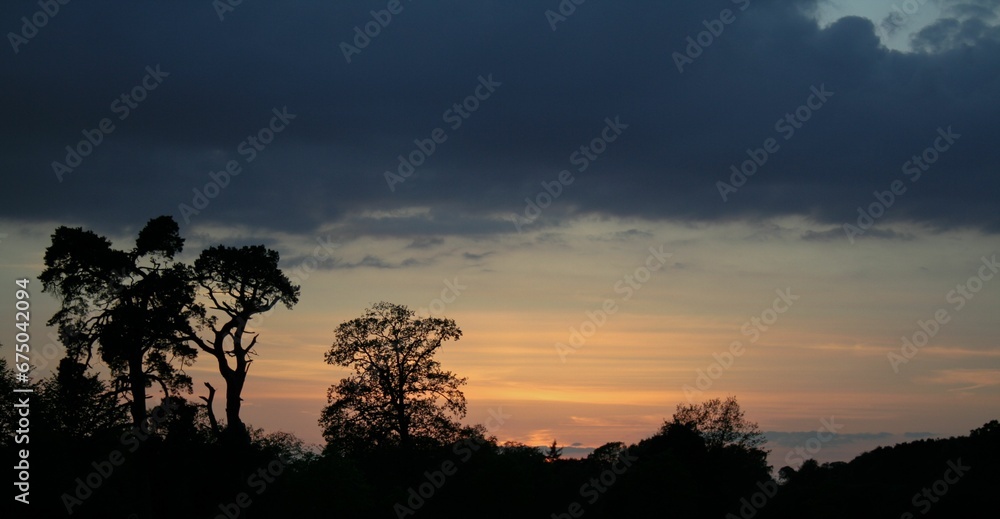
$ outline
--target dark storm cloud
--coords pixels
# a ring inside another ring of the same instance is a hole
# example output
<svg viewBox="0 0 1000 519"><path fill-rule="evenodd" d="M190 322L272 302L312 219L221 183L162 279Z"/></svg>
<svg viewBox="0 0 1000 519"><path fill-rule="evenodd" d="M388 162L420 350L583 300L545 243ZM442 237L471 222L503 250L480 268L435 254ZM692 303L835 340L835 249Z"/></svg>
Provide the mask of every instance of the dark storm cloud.
<svg viewBox="0 0 1000 519"><path fill-rule="evenodd" d="M411 249L422 249L433 248L444 243L444 239L437 237L418 237L411 242L406 248Z"/></svg>
<svg viewBox="0 0 1000 519"><path fill-rule="evenodd" d="M815 231L811 230L807 231L801 235L801 239L807 241L817 241L821 242L830 241L839 241L845 239L846 234L844 228L839 227L822 231ZM912 234L896 231L892 229L871 229L855 239L869 239L892 240L910 241L916 238Z"/></svg>
<svg viewBox="0 0 1000 519"><path fill-rule="evenodd" d="M220 21L210 2L66 4L26 43L1 53L6 123L2 131L2 216L28 220L61 219L107 227L129 225L166 212L188 225L218 223L310 233L323 224L345 223L345 234L420 237L415 246L441 235L482 235L518 232L505 215L524 215L529 202L553 198L525 230L551 229L567 218L588 214L688 221L721 221L805 214L823 225L854 222L861 207L899 178L908 185L879 223L910 220L940 229L969 227L998 232L996 147L1000 73L997 30L962 14L976 9L995 9L996 2L961 2L916 38L923 54L903 54L880 47L871 21L848 17L823 30L806 14L810 1L586 2L552 28L544 12L558 9L559 2L454 1L408 2L348 64L342 49L386 2L352 3L289 2L276 5L244 2ZM107 117L116 127L61 183L51 167ZM940 127L962 136L913 182L902 171L908 161L934 145ZM769 140L779 146L724 202L717 185ZM725 8L734 19L679 72L676 59ZM419 146L435 150L391 191L384 175ZM0 26L15 33L38 8L34 2L7 3L0 7ZM151 66L167 73L125 117L120 96L142 86ZM396 219L355 219L363 211L390 211L411 207L429 208L429 212ZM808 117L792 135L777 122L797 110ZM251 155L248 138L270 128L274 140ZM628 127L613 141L597 142L615 117ZM478 108L463 119L452 107L471 96ZM573 178L552 195L560 170L570 170ZM295 116L274 132L274 116L283 110ZM834 94L817 108L813 93L824 88ZM221 175L230 160L240 173Z"/></svg>
<svg viewBox="0 0 1000 519"><path fill-rule="evenodd" d="M283 260L289 265L308 265L308 270L331 270L365 268L388 269L395 269L419 266L429 263L428 261L414 258L407 258L397 262L389 261L374 255L366 255L359 260L355 261L346 260L342 258L332 258L320 260L309 256L295 256Z"/></svg>
<svg viewBox="0 0 1000 519"><path fill-rule="evenodd" d="M415 266L423 262L414 258L408 258L400 262L396 263L389 262L372 255L368 255L358 262L335 262L332 268L343 269L351 269L361 267L371 267L383 269L391 269Z"/></svg>
<svg viewBox="0 0 1000 519"><path fill-rule="evenodd" d="M944 16L934 23L918 32L913 38L913 46L918 49L930 52L941 52L975 44L984 39L995 40L1000 39L1000 28L995 26L1000 10L1000 1L994 0L941 0L940 3Z"/></svg>

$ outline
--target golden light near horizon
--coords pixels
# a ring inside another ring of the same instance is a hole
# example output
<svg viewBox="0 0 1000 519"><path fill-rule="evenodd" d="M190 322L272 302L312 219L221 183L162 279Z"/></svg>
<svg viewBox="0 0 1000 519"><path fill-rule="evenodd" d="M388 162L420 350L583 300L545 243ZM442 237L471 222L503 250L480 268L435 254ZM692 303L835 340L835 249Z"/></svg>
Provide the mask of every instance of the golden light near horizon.
<svg viewBox="0 0 1000 519"><path fill-rule="evenodd" d="M535 252L541 246L551 271L539 278L522 273L532 264L516 246L470 265L456 257L450 266L427 268L424 274L357 268L345 277L340 269L316 269L305 283L301 303L292 311L280 310L260 323L261 351L247 389L248 411L261 414L254 423L269 424L266 402L287 402L302 413L278 422L313 442L320 442L314 416L324 403L326 388L346 372L321 362L334 328L380 296L364 289L379 282L416 307L429 307L451 281L463 287L442 313L462 326L464 337L441 351L443 366L469 379L470 420L489 402L546 411L530 411L531 421L541 420L557 409L566 416L563 427L509 423L505 433L524 442L541 429L592 447L614 439L612 431L627 431L633 441L655 429L679 402L728 394L739 394L753 416L767 428L808 428L814 420L809 411L818 403L881 429L902 423L918 428L918 417L899 410L879 419L864 410L874 404L885 410L922 397L951 402L952 413L981 406L961 396L993 387L990 373L921 368L918 360L953 359L962 343L967 361L995 356L972 339L982 335L965 325L950 333L948 326L914 363L913 376L932 383L919 398L897 388L908 376L894 374L885 356L900 344L886 329L911 330L925 307L943 304L947 286L940 287L938 297L915 298L928 290L908 282L860 301L856 296L871 276L880 276L883 288L894 283L888 272L837 272L837 250L817 251L814 246L789 246L777 254L772 244L754 246L758 231L751 227L719 229L718 241L743 236L746 253L738 266L728 258L716 256L714 240L701 230L699 241L686 236L683 228L660 231L637 240L613 242L600 256L581 261L577 247L630 228L631 222L621 222L618 229L584 224L568 230L559 246L528 245ZM651 244L674 243L670 266L654 273L628 300L614 290L617 282L643 264ZM743 271L759 270L769 257L787 264L782 277L799 297L783 314L766 315L782 287L759 280L749 284ZM923 244L908 243L880 254L906 258L918 247L922 263L935 267L935 252L943 259L954 253L956 243L950 235L944 250L930 234ZM985 290L954 318L987 327L995 294ZM830 265L827 281L795 280L795 269L817 268L817 262ZM566 344L589 321L595 329L580 346L561 355L557 344ZM618 408L617 426L595 427L594 409ZM719 296L706 291L707 280L724 279L728 304L711 304ZM191 371L197 380L212 378L213 368L200 362ZM727 368L725 356L734 340L746 344ZM954 385L953 399L933 392L933 386ZM605 300L616 301L616 313L599 316ZM980 239L970 235L962 249L982 248ZM463 245L455 242L441 247L461 252ZM883 396L858 400L857 395L874 392ZM888 308L894 312L873 314L872 308ZM770 250L756 264L751 258ZM953 277L964 282L960 268ZM762 324L745 328L755 318Z"/></svg>
<svg viewBox="0 0 1000 519"><path fill-rule="evenodd" d="M441 264L405 270L358 267L344 270L319 263L303 282L302 301L292 310L279 309L251 329L260 333L260 351L246 389L247 411L254 425L288 429L313 443L322 443L315 421L328 387L347 372L322 362L336 326L376 300L391 298L456 320L465 335L440 352L442 366L466 378L470 422L493 405L522 412L504 427L503 437L529 443L547 434L590 447L617 440L634 441L653 432L678 404L735 393L765 430L807 430L814 425L819 407L845 419L853 430L888 430L895 434L923 427L927 413L912 406L917 402L938 402L940 416L956 422L956 432L974 425L996 396L996 370L975 368L997 355L986 338L998 297L987 281L959 310L945 300L953 285L932 282L913 284L912 269L941 270L964 250L968 260L945 271L957 284L978 273L977 254L991 251L980 235L925 235L887 249L770 242L759 238L763 228L774 236L805 233L808 223L789 219L776 227L728 226L712 230L650 225L636 238L624 238L636 222L581 222L563 230L556 245L519 237L501 250L497 245L453 240L438 245ZM901 347L899 336L912 333L939 307L948 308L954 319L897 375L886 356ZM666 265L628 292L623 280L645 264L651 247L671 251ZM337 248L342 258L372 250L391 256L406 250L407 242L350 242ZM201 360L190 371L197 383L217 377L213 367ZM842 259L861 253L873 256L865 269L844 268ZM717 253L723 242L741 242L740 260ZM40 247L46 229L40 225L24 248ZM798 299L780 303L781 313L771 310L782 290ZM7 272L40 265L28 255L24 264L4 266ZM461 254L468 250L491 252L472 261ZM868 280L878 277L881 290L867 293ZM601 243L600 253L580 254L593 243ZM740 356L730 354L733 342L742 343ZM909 381L922 381L922 390L914 393ZM296 411L274 414L275 405ZM604 311L607 301L614 302L615 312ZM301 257L292 247L283 256ZM726 286L721 294L709 286Z"/></svg>

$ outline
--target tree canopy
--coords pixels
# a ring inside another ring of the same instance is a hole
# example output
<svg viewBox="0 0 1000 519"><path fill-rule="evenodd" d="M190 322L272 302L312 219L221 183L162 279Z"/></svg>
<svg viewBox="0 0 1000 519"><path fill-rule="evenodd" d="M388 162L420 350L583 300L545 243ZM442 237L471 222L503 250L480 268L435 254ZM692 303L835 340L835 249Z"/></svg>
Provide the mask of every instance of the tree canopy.
<svg viewBox="0 0 1000 519"><path fill-rule="evenodd" d="M45 252L45 269L39 277L43 284L43 290L59 297L62 305L48 323L58 327L60 339L67 348L68 355L89 365L95 347L115 377L114 389L130 396L133 424L137 426L146 420L146 387L158 383L167 397L174 390L191 389L191 380L182 370L195 359L196 351L182 340L192 322L202 315L196 303L188 267L171 261L184 245L176 223L169 215L151 219L140 232L133 250L115 250L107 238L81 228L58 227L52 237L52 242Z"/></svg>
<svg viewBox="0 0 1000 519"><path fill-rule="evenodd" d="M756 422L749 421L744 416L744 412L740 407L734 395L723 400L718 398L708 400L700 404L679 404L673 418L673 422L691 427L704 437L707 448L718 448L728 446L735 446L746 449L756 449L765 443L766 439ZM665 430L669 423L663 425Z"/></svg>
<svg viewBox="0 0 1000 519"><path fill-rule="evenodd" d="M328 390L328 405L323 411L320 423L328 442L335 450L349 451L377 446L398 446L408 448L421 441L448 441L462 428L452 417L463 418L466 411L466 400L460 388L467 381L444 369L433 357L445 341L461 338L461 331L453 320L440 318L416 318L414 312L405 306L381 302L367 309L361 317L343 323L335 330L335 342L325 356L326 363L353 368L354 374L343 379Z"/></svg>
<svg viewBox="0 0 1000 519"><path fill-rule="evenodd" d="M226 430L229 438L242 443L249 442L249 434L240 416L243 390L259 335L248 331L247 327L254 316L267 312L280 303L289 309L298 302L300 287L293 284L280 269L278 252L259 245L241 247L217 246L205 249L194 263L194 280L211 304L205 322L209 331L206 338L191 331L186 338L215 358L220 373L226 383ZM215 418L211 408L214 389L209 384L210 396L207 400L211 419L215 424Z"/></svg>

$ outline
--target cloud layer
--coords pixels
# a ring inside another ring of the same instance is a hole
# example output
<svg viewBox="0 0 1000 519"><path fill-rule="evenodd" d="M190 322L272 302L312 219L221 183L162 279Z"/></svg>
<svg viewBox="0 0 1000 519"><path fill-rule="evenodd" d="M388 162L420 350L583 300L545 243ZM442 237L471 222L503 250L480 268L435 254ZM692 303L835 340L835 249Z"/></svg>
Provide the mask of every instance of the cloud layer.
<svg viewBox="0 0 1000 519"><path fill-rule="evenodd" d="M846 17L822 29L811 15L814 3L740 0L711 2L588 2L555 19L560 3L509 4L456 1L425 3L404 1L389 20L370 5L301 3L274 5L245 3L219 17L210 3L65 5L32 38L3 54L6 115L0 157L5 182L0 217L85 221L102 226L133 225L157 214L169 213L189 224L220 224L303 232L338 224L345 235L444 236L517 232L510 218L516 213L531 231L587 215L695 222L765 219L795 214L810 217L820 233L858 219L858 207L884 206L877 225L906 221L938 229L965 227L1000 232L995 202L1000 75L1000 34L994 25L996 2L951 2L942 18L914 36L914 54L881 47L875 22ZM52 168L107 118L116 127L60 182ZM16 33L32 4L4 4L0 18ZM906 189L887 204L876 197L898 180ZM385 173L404 174L399 155L414 168L390 189ZM147 66L167 73L148 91ZM370 211L401 212L391 219L358 217ZM284 109L295 117L274 127L274 114ZM556 196L552 187L563 170L571 173ZM737 189L722 198L719 181ZM240 173L221 175L232 160ZM939 135L954 134L945 151ZM733 178L733 167L755 173ZM899 237L885 227L874 236ZM140 93L142 102L121 97Z"/></svg>

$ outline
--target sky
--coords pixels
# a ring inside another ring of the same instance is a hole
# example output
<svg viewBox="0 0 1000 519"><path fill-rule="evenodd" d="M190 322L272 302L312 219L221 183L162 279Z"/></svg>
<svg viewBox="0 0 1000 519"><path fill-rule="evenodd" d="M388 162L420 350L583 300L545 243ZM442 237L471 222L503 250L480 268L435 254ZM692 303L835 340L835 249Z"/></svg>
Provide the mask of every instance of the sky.
<svg viewBox="0 0 1000 519"><path fill-rule="evenodd" d="M244 393L244 419L255 427L292 432L311 443L323 442L317 420L329 387L348 373L323 361L337 326L383 300L456 321L464 336L437 354L444 367L467 379L468 423L491 423L497 438L544 446L555 439L576 456L609 441L635 442L654 433L679 405L732 396L768 436L772 465L847 459L881 444L964 434L996 417L1000 404L999 289L1000 214L997 210L1000 116L1000 0L857 1L795 0L516 2L468 1L244 2L202 1L69 3L48 14L35 2L5 2L0 11L8 45L0 54L5 120L0 141L0 278L12 286L0 309L13 334L13 280L31 278L36 377L49 373L63 349L43 324L59 305L36 281L51 234L60 225L90 228L126 249L149 218L170 214L180 223L187 261L211 245L263 244L280 252L283 270L303 289L294 309L276 308L254 324L261 338ZM197 388L224 383L205 357L189 370Z"/></svg>

